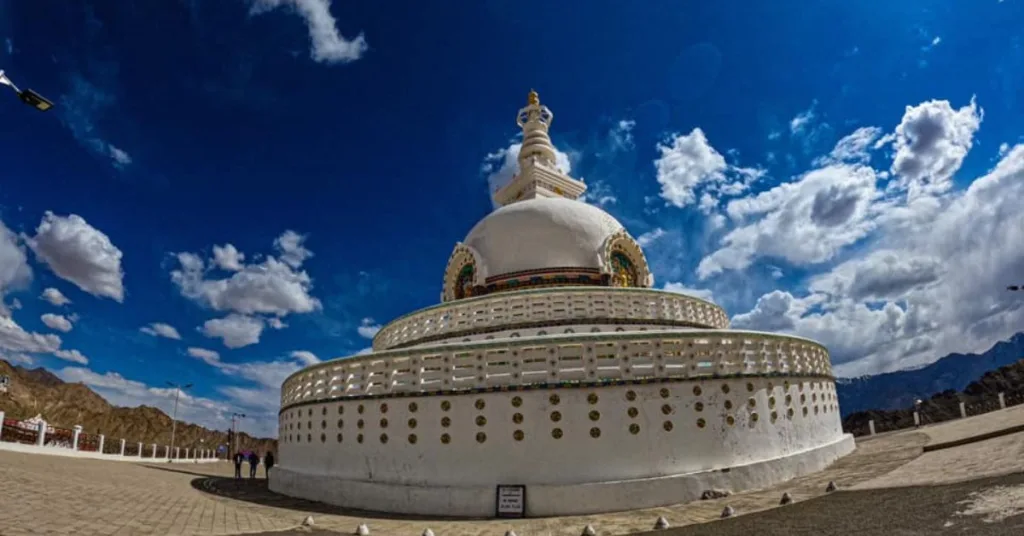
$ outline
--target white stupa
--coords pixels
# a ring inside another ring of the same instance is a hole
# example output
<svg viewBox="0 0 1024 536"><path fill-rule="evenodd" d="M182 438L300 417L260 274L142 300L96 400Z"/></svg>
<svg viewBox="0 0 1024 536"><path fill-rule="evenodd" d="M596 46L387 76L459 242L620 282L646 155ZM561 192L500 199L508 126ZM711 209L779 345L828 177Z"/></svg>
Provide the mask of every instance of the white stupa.
<svg viewBox="0 0 1024 536"><path fill-rule="evenodd" d="M452 252L444 273L441 304L408 314L384 326L373 340L373 353L313 364L285 379L279 421L279 463L270 482L272 491L357 509L397 513L477 517L504 515L542 516L591 513L659 506L695 500L707 489L740 490L763 487L823 468L854 449L853 437L843 434L828 350L815 342L797 337L728 329L728 317L717 305L697 298L656 289L642 249L617 220L598 208L578 200L586 185L558 169L548 131L553 115L533 91L516 120L524 131L517 176L493 196L500 207L481 220Z"/></svg>

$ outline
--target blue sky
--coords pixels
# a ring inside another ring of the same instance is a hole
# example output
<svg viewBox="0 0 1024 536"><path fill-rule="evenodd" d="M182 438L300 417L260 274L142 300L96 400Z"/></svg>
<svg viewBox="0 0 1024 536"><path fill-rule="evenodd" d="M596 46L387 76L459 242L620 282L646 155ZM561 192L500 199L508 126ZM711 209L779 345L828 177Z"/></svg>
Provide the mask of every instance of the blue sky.
<svg viewBox="0 0 1024 536"><path fill-rule="evenodd" d="M953 351L978 351L1024 327L1021 300L1002 289L1024 278L1024 169L1023 54L1019 32L1024 6L1015 0L937 1L616 2L593 0L533 5L503 0L459 3L459 10L421 3L292 0L26 2L0 1L0 65L18 86L34 88L58 104L52 112L38 113L12 98L0 102L0 276L0 354L10 361L49 367L70 381L84 381L118 404L169 406L165 381L194 383L181 415L223 429L232 410L247 412L252 431L272 433L279 381L302 364L365 350L377 325L438 300L442 270L455 243L492 208L488 189L508 176L516 149L514 116L532 87L554 112L553 141L590 190L586 199L615 215L645 246L659 287L713 298L733 316L733 326L813 336L830 347L839 373L853 375L917 366Z"/></svg>

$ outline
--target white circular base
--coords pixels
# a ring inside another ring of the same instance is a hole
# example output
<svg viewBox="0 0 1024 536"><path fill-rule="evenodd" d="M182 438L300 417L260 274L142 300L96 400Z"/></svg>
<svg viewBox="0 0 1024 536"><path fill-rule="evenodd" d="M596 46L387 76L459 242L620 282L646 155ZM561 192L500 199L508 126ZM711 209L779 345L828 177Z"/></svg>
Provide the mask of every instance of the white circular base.
<svg viewBox="0 0 1024 536"><path fill-rule="evenodd" d="M665 506L697 500L706 489L721 489L737 492L768 487L796 477L822 470L839 458L854 451L855 445L852 435L846 434L835 442L784 457L724 469L654 478L562 485L526 485L526 517L537 517L590 514ZM497 482L492 487L413 486L367 481L346 480L335 477L301 473L284 466L276 466L269 483L272 491L294 497L355 509L391 513L452 517L489 518L495 516L497 484L515 485L519 482Z"/></svg>

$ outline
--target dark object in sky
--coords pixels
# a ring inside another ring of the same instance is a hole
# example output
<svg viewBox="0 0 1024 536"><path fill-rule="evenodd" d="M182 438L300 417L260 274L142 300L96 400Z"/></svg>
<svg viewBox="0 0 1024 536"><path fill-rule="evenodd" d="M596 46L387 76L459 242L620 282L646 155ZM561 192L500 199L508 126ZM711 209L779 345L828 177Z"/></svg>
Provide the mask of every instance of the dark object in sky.
<svg viewBox="0 0 1024 536"><path fill-rule="evenodd" d="M25 103L35 108L40 111L48 111L53 107L53 103L35 91L27 88L19 93L19 98Z"/></svg>
<svg viewBox="0 0 1024 536"><path fill-rule="evenodd" d="M1022 287L1018 285L1011 285L1007 287L1007 290L1012 291L1018 291L1022 289Z"/></svg>

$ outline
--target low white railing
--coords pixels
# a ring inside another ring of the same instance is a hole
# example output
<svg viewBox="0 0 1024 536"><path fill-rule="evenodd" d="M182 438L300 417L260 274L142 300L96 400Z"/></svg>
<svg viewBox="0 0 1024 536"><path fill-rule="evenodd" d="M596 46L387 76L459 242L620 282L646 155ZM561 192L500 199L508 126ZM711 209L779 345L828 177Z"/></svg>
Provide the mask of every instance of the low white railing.
<svg viewBox="0 0 1024 536"><path fill-rule="evenodd" d="M555 289L543 289L497 294L455 301L420 310L401 317L384 326L373 339L374 350L383 350L477 330L500 329L514 329L517 325L550 322L576 321L580 323L631 322L665 323L725 330L729 325L728 317L720 307L702 299L670 292L647 289L585 287L581 288L563 287Z"/></svg>
<svg viewBox="0 0 1024 536"><path fill-rule="evenodd" d="M354 396L482 389L493 387L604 381L746 375L832 376L828 351L819 344L804 338L747 331L659 331L547 336L396 350L330 361L310 366L288 377L282 385L282 408L297 403Z"/></svg>

